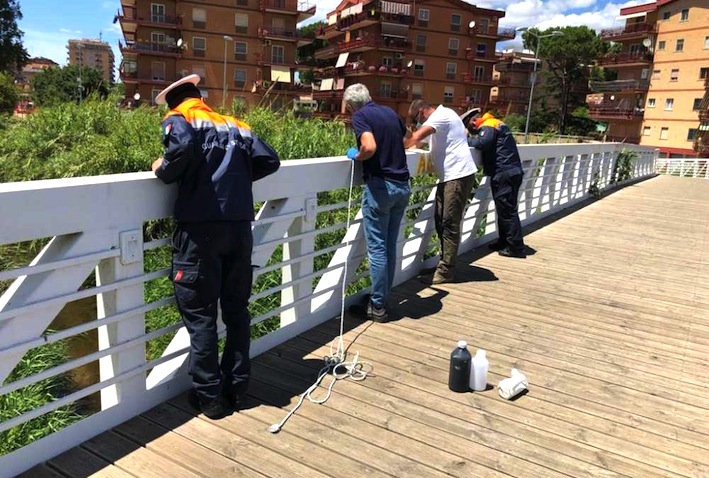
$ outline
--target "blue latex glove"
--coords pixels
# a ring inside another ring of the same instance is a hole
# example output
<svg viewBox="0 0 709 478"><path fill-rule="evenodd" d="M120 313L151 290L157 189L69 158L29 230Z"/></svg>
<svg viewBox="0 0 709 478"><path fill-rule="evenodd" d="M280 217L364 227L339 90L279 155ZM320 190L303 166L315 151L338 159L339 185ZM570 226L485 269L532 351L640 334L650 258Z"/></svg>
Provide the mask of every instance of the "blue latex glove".
<svg viewBox="0 0 709 478"><path fill-rule="evenodd" d="M348 159L354 160L359 151L358 148L354 147L352 147L348 149L346 155Z"/></svg>

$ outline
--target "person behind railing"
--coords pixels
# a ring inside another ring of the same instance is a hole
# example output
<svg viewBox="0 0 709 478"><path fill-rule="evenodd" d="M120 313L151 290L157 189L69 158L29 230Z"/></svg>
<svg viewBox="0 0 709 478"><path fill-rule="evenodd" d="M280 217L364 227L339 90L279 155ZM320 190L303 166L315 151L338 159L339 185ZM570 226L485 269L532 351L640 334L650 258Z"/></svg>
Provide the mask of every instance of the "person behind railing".
<svg viewBox="0 0 709 478"><path fill-rule="evenodd" d="M358 318L382 322L388 319L387 299L393 284L397 261L397 245L400 227L411 193L409 182L410 176L403 144L406 126L393 109L373 103L369 90L365 85L357 83L346 88L343 95L347 109L352 112L352 124L359 148L351 148L347 155L351 160L363 161L364 185L362 199L363 226L367 246L372 287L371 296L362 304L355 304L349 308L350 314Z"/></svg>
<svg viewBox="0 0 709 478"><path fill-rule="evenodd" d="M217 114L204 103L197 85L200 79L199 75L189 75L175 82L158 94L155 103L168 105L170 110L162 122L164 155L152 164L152 171L166 184L178 182L178 193L173 215L177 224L172 240L173 253L171 274L178 308L190 337L189 373L192 377L193 388L190 394L190 404L209 418L216 419L226 415L228 406L237 410L246 391L250 376L250 319L248 307L253 275L251 261L253 241L251 227L254 216L252 182L274 173L280 167L280 160L273 148L254 134L248 125L233 117ZM220 364L218 355L217 313L220 302L227 336Z"/></svg>
<svg viewBox="0 0 709 478"><path fill-rule="evenodd" d="M490 113L481 114L481 108L474 108L461 115L461 119L472 136L468 140L469 145L480 150L482 154L484 174L490 177L492 194L495 205L497 218L498 240L488 245L491 250L496 250L500 256L522 258L526 256L522 233L522 229L518 213L518 195L524 174L518 149L512 133L505 124Z"/></svg>
<svg viewBox="0 0 709 478"><path fill-rule="evenodd" d="M436 191L434 217L436 230L441 242L441 257L431 277L423 278L426 283L439 284L453 282L457 255L461 236L461 221L474 184L474 177L477 169L467 142L467 132L457 113L453 110L442 105L435 108L426 100L418 99L412 102L408 111L409 118L420 127L404 140L404 144L407 149L422 143L430 136L430 152L435 172L439 180Z"/></svg>

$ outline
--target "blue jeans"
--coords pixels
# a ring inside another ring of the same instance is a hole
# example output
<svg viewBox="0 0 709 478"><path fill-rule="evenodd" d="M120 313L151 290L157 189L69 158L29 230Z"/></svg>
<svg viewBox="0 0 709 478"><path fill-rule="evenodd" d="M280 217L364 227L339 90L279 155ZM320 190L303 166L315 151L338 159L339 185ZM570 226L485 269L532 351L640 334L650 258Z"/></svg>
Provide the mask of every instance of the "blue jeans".
<svg viewBox="0 0 709 478"><path fill-rule="evenodd" d="M387 298L392 287L396 269L397 243L401 222L411 194L411 190L408 182L372 177L366 183L363 191L362 204L364 231L367 244L372 290L371 303L378 308L385 307Z"/></svg>

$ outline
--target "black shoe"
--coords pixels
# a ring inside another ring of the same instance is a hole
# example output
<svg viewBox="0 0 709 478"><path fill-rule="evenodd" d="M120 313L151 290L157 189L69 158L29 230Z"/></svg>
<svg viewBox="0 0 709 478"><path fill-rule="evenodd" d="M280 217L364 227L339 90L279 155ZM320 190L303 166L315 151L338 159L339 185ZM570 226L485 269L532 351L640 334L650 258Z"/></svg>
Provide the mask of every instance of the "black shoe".
<svg viewBox="0 0 709 478"><path fill-rule="evenodd" d="M499 255L504 257L519 258L526 258L526 254L523 249L521 250L517 250L507 247L504 248L498 251Z"/></svg>
<svg viewBox="0 0 709 478"><path fill-rule="evenodd" d="M209 400L203 400L198 396L196 391L193 388L188 395L188 401L191 407L205 415L208 419L217 420L223 418L227 415L227 411L224 406L220 398Z"/></svg>
<svg viewBox="0 0 709 478"><path fill-rule="evenodd" d="M375 322L384 322L388 321L388 314L385 307L379 308L375 307L370 301L365 304L354 304L348 308L348 312L355 318L362 320L371 320Z"/></svg>
<svg viewBox="0 0 709 478"><path fill-rule="evenodd" d="M238 411L242 406L246 398L246 393L248 386L248 382L244 381L234 386L224 386L222 389L221 395L225 402L231 409L233 411Z"/></svg>
<svg viewBox="0 0 709 478"><path fill-rule="evenodd" d="M506 242L500 241L501 240L497 240L492 242L487 245L488 249L492 251L499 251L507 247Z"/></svg>

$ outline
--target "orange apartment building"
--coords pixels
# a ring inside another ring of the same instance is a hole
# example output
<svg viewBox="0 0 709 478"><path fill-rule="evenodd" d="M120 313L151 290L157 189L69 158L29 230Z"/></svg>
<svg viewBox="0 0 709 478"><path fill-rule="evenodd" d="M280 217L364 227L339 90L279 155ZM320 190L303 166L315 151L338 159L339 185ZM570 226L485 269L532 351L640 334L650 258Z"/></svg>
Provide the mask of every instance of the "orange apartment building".
<svg viewBox="0 0 709 478"><path fill-rule="evenodd" d="M109 44L99 40L87 39L73 40L69 40L67 48L68 52L68 63L72 65L81 65L87 67L94 68L102 72L102 76L105 81L113 83L114 79L115 58L114 54Z"/></svg>
<svg viewBox="0 0 709 478"><path fill-rule="evenodd" d="M31 89L31 79L46 69L59 66L57 63L50 59L42 57L35 57L33 58L29 58L27 63L22 68L19 74L16 75L15 80L16 85L21 89L24 94L29 94Z"/></svg>
<svg viewBox="0 0 709 478"><path fill-rule="evenodd" d="M295 63L296 48L314 40L298 36L296 24L315 15L315 6L307 7L295 0L121 0L122 11L116 15L116 21L120 21L125 41L119 44L123 57L119 75L126 87L126 96L131 97L136 93L152 103L158 92L180 77L195 73L203 77L200 86L203 95L212 106L229 105L237 101L252 106L260 103L267 91L272 106L279 107L304 92L304 88L294 81L295 73L301 66Z"/></svg>
<svg viewBox="0 0 709 478"><path fill-rule="evenodd" d="M317 32L317 37L328 41L328 45L316 52L315 56L319 64L314 73L317 80L312 96L319 104L318 116L347 118L342 101L343 90L350 84L363 83L368 87L374 100L390 107L405 117L411 100L424 98L435 104L443 104L462 111L473 105L485 106L489 100L494 65L499 61L495 51L497 41L515 38L515 29L500 29L497 24L506 12L479 8L459 0L422 0L418 2L402 2L378 0L365 0L359 3L343 0L337 8L327 16L327 25Z"/></svg>
<svg viewBox="0 0 709 478"><path fill-rule="evenodd" d="M706 91L709 86L709 7L704 0L657 0L651 3L620 9L621 19L625 20L625 26L601 31L601 39L618 43L622 46L621 52L610 54L598 61L600 65L618 71L617 80L591 84L594 99L589 103L590 117L607 123L607 139L634 143L659 148L662 154L672 157L696 156L703 142L702 137L709 143L706 133L709 129L709 98Z"/></svg>
<svg viewBox="0 0 709 478"><path fill-rule="evenodd" d="M499 61L495 66L493 72L493 86L491 90L489 108L495 110L504 116L514 113L525 115L527 110L535 59L533 53L508 50L502 52L499 56ZM542 63L539 59L538 75L541 71ZM540 82L538 79L535 88Z"/></svg>

